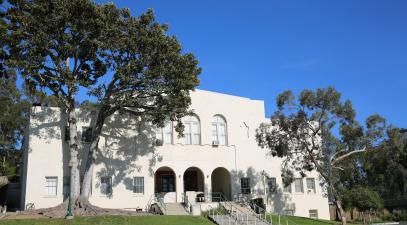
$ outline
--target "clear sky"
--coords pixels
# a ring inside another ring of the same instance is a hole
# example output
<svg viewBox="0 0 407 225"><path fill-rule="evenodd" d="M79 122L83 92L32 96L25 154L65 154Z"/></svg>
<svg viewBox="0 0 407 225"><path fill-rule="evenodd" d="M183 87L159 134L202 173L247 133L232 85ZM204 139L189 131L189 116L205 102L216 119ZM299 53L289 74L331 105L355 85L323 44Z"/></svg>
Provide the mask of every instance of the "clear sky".
<svg viewBox="0 0 407 225"><path fill-rule="evenodd" d="M369 114L378 113L384 116L393 124L400 127L407 127L407 0L329 0L299 0L295 1L289 0L199 0L170 0L141 0L125 1L113 1L117 6L130 8L133 15L137 15L149 8L153 8L159 22L169 24L171 34L175 34L184 47L184 51L194 53L199 60L203 71L200 77L201 85L197 88L257 99L265 100L267 117L275 110L275 99L278 93L288 89L297 93L305 88L312 89L331 85L352 101L357 111L358 118L362 123Z"/></svg>

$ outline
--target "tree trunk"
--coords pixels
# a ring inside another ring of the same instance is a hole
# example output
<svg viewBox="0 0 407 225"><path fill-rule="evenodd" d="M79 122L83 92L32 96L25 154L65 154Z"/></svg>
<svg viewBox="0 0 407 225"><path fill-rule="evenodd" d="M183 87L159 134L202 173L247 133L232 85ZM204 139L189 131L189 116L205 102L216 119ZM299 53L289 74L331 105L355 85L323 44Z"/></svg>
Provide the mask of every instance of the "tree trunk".
<svg viewBox="0 0 407 225"><path fill-rule="evenodd" d="M74 105L69 109L68 113L69 117L68 119L69 129L70 138L69 143L70 157L69 166L71 170L70 173L71 174L70 181L70 195L71 199L75 201L79 196L80 194L80 174L78 156L78 147L77 140L78 142L77 133L77 118Z"/></svg>
<svg viewBox="0 0 407 225"><path fill-rule="evenodd" d="M341 201L337 199L335 201L336 206L338 209L340 215L339 215L341 219L342 225L346 225L347 223L346 214L341 205Z"/></svg>
<svg viewBox="0 0 407 225"><path fill-rule="evenodd" d="M96 154L98 150L98 145L100 138L100 136L104 122L105 122L105 107L102 106L99 112L98 111L98 116L95 124L95 128L93 133L92 136L92 140L90 148L88 152L85 168L85 172L83 181L82 185L82 189L81 198L86 201L88 201L91 189L94 165L96 158Z"/></svg>

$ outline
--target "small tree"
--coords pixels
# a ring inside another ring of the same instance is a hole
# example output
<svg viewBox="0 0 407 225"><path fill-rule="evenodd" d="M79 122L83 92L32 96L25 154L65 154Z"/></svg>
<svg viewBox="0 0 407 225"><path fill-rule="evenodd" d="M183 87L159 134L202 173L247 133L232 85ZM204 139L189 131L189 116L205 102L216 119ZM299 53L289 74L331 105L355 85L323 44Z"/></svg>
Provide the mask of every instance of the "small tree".
<svg viewBox="0 0 407 225"><path fill-rule="evenodd" d="M382 200L377 192L374 191L369 189L370 188L358 186L345 192L342 197L344 206L345 208L350 209L356 208L357 209L361 212L363 213L363 218L364 224L366 224L366 220L365 213L370 213L371 210L376 210L381 209L383 205Z"/></svg>
<svg viewBox="0 0 407 225"><path fill-rule="evenodd" d="M277 104L278 110L271 116L271 123L265 123L261 124L256 133L256 138L259 145L263 148L268 148L272 156L277 156L283 158L282 169L282 175L285 185L291 183L296 172L304 177L308 171L316 170L320 176L323 183L327 186L328 190L333 195L333 200L340 213L342 223L346 225L346 218L342 207L340 195L334 185L335 172L342 170L341 163L352 155L356 153L364 152L373 145L377 139L374 135L379 127L379 120L372 120L366 131L355 120L355 112L350 101L342 102L340 93L330 87L325 89L317 89L316 91L306 90L302 91L297 100L291 91L285 91L277 97Z"/></svg>

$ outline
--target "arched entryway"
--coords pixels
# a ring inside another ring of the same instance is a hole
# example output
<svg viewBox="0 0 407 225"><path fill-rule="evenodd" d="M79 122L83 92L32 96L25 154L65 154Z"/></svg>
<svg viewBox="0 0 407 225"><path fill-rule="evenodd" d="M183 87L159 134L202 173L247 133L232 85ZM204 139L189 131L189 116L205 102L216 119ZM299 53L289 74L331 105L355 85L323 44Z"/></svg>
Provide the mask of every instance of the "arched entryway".
<svg viewBox="0 0 407 225"><path fill-rule="evenodd" d="M176 176L173 170L169 167L161 167L155 171L154 177L155 193L163 198L164 202L176 202Z"/></svg>
<svg viewBox="0 0 407 225"><path fill-rule="evenodd" d="M184 173L183 178L184 188L184 192L191 191L200 192L204 192L204 175L202 171L199 168L195 167L189 167Z"/></svg>
<svg viewBox="0 0 407 225"><path fill-rule="evenodd" d="M226 200L231 200L231 178L230 174L228 170L222 167L217 167L219 168L214 169L211 176L211 183L212 193L221 193L228 199Z"/></svg>

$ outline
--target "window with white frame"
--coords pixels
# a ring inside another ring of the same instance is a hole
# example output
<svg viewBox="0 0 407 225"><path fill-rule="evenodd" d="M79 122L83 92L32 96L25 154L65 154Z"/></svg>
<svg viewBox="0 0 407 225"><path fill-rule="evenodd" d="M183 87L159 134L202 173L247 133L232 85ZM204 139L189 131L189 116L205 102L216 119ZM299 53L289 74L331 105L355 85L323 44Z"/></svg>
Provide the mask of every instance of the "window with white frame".
<svg viewBox="0 0 407 225"><path fill-rule="evenodd" d="M244 177L246 178L241 178L241 193L244 194L249 194L251 193L250 182L250 178Z"/></svg>
<svg viewBox="0 0 407 225"><path fill-rule="evenodd" d="M316 209L310 209L309 212L309 217L312 218L318 219L318 210Z"/></svg>
<svg viewBox="0 0 407 225"><path fill-rule="evenodd" d="M313 178L308 178L306 179L307 191L309 193L314 193L316 192L315 185L315 179Z"/></svg>
<svg viewBox="0 0 407 225"><path fill-rule="evenodd" d="M200 123L198 117L194 115L190 115L183 118L182 117L182 122L184 126L184 143L188 145L199 145L200 143L201 136L200 131Z"/></svg>
<svg viewBox="0 0 407 225"><path fill-rule="evenodd" d="M291 184L286 185L288 186L284 185L284 182L283 184L283 192L286 192L291 193L292 191Z"/></svg>
<svg viewBox="0 0 407 225"><path fill-rule="evenodd" d="M270 177L268 178L267 179L268 189L269 193L276 193L277 191L277 187L276 178L274 177Z"/></svg>
<svg viewBox="0 0 407 225"><path fill-rule="evenodd" d="M303 179L301 178L295 178L294 180L295 188L295 192L300 193L300 192L302 193L304 192L303 187Z"/></svg>
<svg viewBox="0 0 407 225"><path fill-rule="evenodd" d="M144 177L134 177L134 187L133 192L139 194L144 194Z"/></svg>
<svg viewBox="0 0 407 225"><path fill-rule="evenodd" d="M157 128L156 133L156 139L160 141L163 144L172 144L173 142L173 128L172 123L171 121L167 121L164 126L165 127L159 128Z"/></svg>
<svg viewBox="0 0 407 225"><path fill-rule="evenodd" d="M100 190L102 195L109 196L113 195L112 194L112 178L109 176L103 176L105 177L101 177Z"/></svg>
<svg viewBox="0 0 407 225"><path fill-rule="evenodd" d="M57 191L58 177L54 176L49 176L45 177L45 194L48 196L57 196Z"/></svg>
<svg viewBox="0 0 407 225"><path fill-rule="evenodd" d="M219 115L215 115L213 118L212 127L212 139L213 143L217 143L219 145L227 145L227 128L226 121L223 117Z"/></svg>

